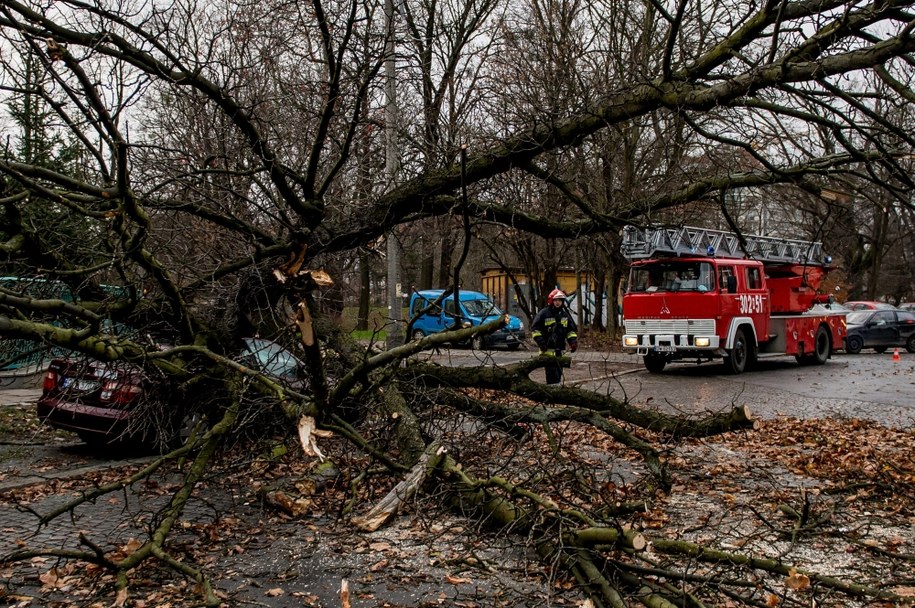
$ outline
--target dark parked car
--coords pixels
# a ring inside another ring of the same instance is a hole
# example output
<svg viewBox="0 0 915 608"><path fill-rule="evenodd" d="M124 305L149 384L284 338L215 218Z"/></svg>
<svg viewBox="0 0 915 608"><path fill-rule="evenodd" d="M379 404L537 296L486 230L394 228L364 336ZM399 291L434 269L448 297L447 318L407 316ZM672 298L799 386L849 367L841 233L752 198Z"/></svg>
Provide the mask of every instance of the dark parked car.
<svg viewBox="0 0 915 608"><path fill-rule="evenodd" d="M125 364L109 364L90 359L56 358L50 364L43 383L43 392L37 403L37 412L40 420L52 427L74 432L85 442L90 444L127 443L145 446L168 444L185 436L200 417L197 413L176 407L175 400L169 398L169 388L162 382L149 378L138 368ZM237 358L240 362L291 384L301 386L303 365L292 353L270 340L248 338ZM171 408L170 416L155 416L157 408Z"/></svg>
<svg viewBox="0 0 915 608"><path fill-rule="evenodd" d="M915 353L915 314L899 310L852 311L846 316L847 328L847 334L845 338L845 352L853 354L859 353L863 348L872 348L879 353L885 352L888 348L904 346L911 353Z"/></svg>
<svg viewBox="0 0 915 608"><path fill-rule="evenodd" d="M896 307L888 303L875 301L850 301L844 303L844 306L854 311L861 310L896 310Z"/></svg>

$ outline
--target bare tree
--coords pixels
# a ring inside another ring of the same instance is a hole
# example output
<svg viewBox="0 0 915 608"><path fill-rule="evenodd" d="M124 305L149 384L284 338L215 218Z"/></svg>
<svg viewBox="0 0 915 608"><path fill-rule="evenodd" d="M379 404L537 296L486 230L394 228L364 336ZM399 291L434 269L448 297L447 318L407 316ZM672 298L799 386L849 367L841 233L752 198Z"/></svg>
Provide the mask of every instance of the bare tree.
<svg viewBox="0 0 915 608"><path fill-rule="evenodd" d="M660 3L608 2L605 6L547 2L509 6L503 19L491 4L453 4L453 19L410 5L415 63L403 77L421 91L422 130L396 184L385 183L377 155L386 29L377 3L143 3L120 7L65 1L45 4L7 0L0 8L0 29L4 37L3 91L15 92L29 86L20 69L28 60L41 64L47 84L36 88L81 151L78 172L8 155L1 161L3 254L9 267L54 279L122 285L129 296L97 307L0 289L0 334L66 348L104 361L131 364L186 391L188 401L205 401L209 426L139 475L148 475L172 459L193 458L183 481L145 542L125 559L111 560L92 551L54 555L92 561L118 574L121 586L140 563L153 559L201 582L206 604L219 603L203 572L172 555L168 535L214 454L251 424L287 423L311 446L313 429L333 431L397 478L414 468L414 491L425 478L457 509L532 539L537 555L572 572L598 605L624 606L628 597L655 606L724 598L758 606L752 581L691 574L689 560L739 564L784 576L785 565L658 538L652 546L671 562L637 564L629 557L645 548L645 539L617 524L627 511L594 507L600 489L552 486L539 480L566 480L568 474L508 477L453 457L460 442L434 422L442 415L474 417L490 432L511 434L519 424L582 424L638 455L644 466L644 498L673 488L659 442L708 435L754 425L744 408L691 420L580 389L547 387L529 379L542 357L507 368L450 369L413 360L420 350L494 329L503 320L428 337L382 353L357 346L320 312L321 291L334 279L322 266L345 268L384 234L431 221L508 226L519 243L535 236L562 249L567 240L614 233L626 222L649 222L701 206L718 209L726 193L783 186L820 198L841 175L879 189L909 211L911 133L886 116L860 75L872 73L893 84L882 93L902 109L911 105L911 2L679 2L673 10ZM306 365L306 386L288 385L239 361L239 339L258 333L296 349ZM461 53L485 21L490 44L506 49L522 37L541 54L508 79L515 64L494 53ZM33 230L23 219L41 200L86 222L78 234ZM897 600L888 590L819 577L820 584L846 594ZM465 103L467 91L495 91L510 85L516 97L486 95L487 104ZM448 52L430 63L434 35L452 36ZM85 493L82 502L133 483L136 477ZM740 152L755 162L736 170L727 160ZM89 239L100 244L89 257L73 257ZM111 320L136 328L133 334L113 335ZM2 560L28 559L36 553L24 550ZM816 130L821 139L798 139L805 129Z"/></svg>

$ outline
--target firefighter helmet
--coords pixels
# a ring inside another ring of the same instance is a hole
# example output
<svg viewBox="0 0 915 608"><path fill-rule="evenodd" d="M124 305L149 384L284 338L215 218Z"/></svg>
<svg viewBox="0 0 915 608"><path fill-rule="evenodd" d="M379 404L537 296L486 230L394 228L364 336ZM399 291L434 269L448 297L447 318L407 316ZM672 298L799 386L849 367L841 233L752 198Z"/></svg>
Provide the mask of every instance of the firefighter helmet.
<svg viewBox="0 0 915 608"><path fill-rule="evenodd" d="M567 297L564 292L557 288L550 292L547 299L547 304L552 304L554 300L559 299L565 300Z"/></svg>

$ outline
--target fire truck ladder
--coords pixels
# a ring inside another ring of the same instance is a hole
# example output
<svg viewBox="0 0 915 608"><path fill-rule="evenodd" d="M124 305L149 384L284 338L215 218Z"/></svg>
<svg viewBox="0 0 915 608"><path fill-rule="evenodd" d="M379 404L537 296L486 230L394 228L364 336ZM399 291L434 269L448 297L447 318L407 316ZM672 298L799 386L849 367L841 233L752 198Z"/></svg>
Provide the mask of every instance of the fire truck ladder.
<svg viewBox="0 0 915 608"><path fill-rule="evenodd" d="M725 258L756 259L766 263L818 265L828 264L831 260L822 255L822 243L818 242L752 235L744 235L746 250L742 247L736 234L725 231L684 226L677 228L652 227L641 229L634 226L624 226L621 252L626 258L632 260L669 255L686 256L706 255Z"/></svg>

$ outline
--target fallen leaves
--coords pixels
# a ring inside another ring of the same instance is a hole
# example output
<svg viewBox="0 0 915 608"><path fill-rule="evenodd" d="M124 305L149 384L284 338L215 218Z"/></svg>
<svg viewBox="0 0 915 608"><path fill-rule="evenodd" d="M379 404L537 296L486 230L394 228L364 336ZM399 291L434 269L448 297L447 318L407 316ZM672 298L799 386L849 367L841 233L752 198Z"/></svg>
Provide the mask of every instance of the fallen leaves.
<svg viewBox="0 0 915 608"><path fill-rule="evenodd" d="M810 588L810 580L808 576L802 573L797 572L796 568L791 568L786 579L786 586L793 591L797 592L806 590Z"/></svg>

